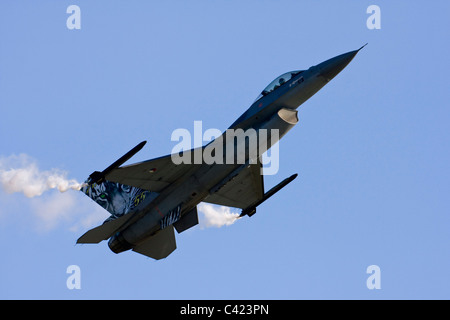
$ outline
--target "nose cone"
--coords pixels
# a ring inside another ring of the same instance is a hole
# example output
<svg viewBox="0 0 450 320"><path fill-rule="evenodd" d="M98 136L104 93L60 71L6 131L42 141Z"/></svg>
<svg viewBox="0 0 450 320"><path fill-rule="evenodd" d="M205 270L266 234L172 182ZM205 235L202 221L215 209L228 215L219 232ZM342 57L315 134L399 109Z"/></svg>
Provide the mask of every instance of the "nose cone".
<svg viewBox="0 0 450 320"><path fill-rule="evenodd" d="M348 52L335 57L321 63L317 67L319 71L319 75L323 77L328 81L332 79L346 67L356 55L364 46L360 48L360 49Z"/></svg>

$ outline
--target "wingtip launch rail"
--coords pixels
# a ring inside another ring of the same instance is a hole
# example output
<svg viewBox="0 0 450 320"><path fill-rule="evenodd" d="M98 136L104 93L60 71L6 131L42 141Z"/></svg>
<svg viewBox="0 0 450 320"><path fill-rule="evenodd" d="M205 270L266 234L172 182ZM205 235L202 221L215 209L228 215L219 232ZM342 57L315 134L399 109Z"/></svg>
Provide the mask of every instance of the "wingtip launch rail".
<svg viewBox="0 0 450 320"><path fill-rule="evenodd" d="M96 171L93 172L88 178L87 182L89 185L96 184L100 184L106 180L105 178L108 173L117 168L123 164L132 157L143 148L147 141L143 141L140 143L108 167L104 170L102 172Z"/></svg>

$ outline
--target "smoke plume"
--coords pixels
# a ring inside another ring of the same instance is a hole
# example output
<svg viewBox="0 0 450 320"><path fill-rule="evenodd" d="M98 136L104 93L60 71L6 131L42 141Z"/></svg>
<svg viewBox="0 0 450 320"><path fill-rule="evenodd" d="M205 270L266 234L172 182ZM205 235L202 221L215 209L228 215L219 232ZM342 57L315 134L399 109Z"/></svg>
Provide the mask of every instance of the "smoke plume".
<svg viewBox="0 0 450 320"><path fill-rule="evenodd" d="M22 154L18 156L0 157L0 184L4 191L8 193L21 193L30 198L42 195L46 190L55 189L64 192L70 189L79 190L84 185L73 179L67 179L67 173L57 169L52 169L48 171L40 171L35 161L25 154Z"/></svg>
<svg viewBox="0 0 450 320"><path fill-rule="evenodd" d="M200 220L200 225L204 227L215 227L219 228L225 225L227 226L233 224L239 217L239 213L233 213L229 207L213 205L205 203L200 203L198 206L198 211L204 215Z"/></svg>
<svg viewBox="0 0 450 320"><path fill-rule="evenodd" d="M36 160L25 154L21 154L18 156L14 155L7 157L0 156L0 189L9 194L15 193L24 195L29 198L34 198L27 201L14 201L13 197L7 198L0 194L2 201L2 215L5 216L9 212L19 212L32 214L26 217L34 221L37 231L48 231L62 225L68 226L71 231L78 232L101 222L106 218L106 213L103 208L92 202L82 200L83 194L76 192L62 193L68 190L80 190L83 184L73 179L67 179L67 172L57 169L41 171L38 166Z"/></svg>

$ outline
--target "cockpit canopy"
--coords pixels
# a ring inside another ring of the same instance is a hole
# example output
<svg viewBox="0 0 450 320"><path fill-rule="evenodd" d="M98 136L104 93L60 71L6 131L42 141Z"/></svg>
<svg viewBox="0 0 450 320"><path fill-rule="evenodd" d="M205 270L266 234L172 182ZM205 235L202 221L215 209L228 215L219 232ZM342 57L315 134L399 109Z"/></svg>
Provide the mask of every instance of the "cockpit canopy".
<svg viewBox="0 0 450 320"><path fill-rule="evenodd" d="M280 87L286 83L292 78L297 75L303 72L305 70L296 70L298 71L293 71L285 73L281 75L271 82L261 93L256 99L255 101L259 100L262 97L267 95Z"/></svg>

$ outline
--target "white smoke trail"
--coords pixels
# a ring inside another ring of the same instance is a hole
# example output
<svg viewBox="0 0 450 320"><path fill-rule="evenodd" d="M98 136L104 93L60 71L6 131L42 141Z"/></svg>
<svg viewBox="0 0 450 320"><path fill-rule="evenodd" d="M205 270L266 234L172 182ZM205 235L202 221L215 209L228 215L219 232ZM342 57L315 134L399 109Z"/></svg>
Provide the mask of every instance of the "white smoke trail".
<svg viewBox="0 0 450 320"><path fill-rule="evenodd" d="M62 193L68 190L79 190L85 185L76 181L77 180L67 178L67 173L58 169L53 169L46 171L40 171L37 164L36 160L25 154L21 154L18 156L14 155L7 157L0 156L0 189L9 194L15 193L22 194L29 198L34 198L27 202L19 201L11 201L13 197L9 199L0 194L2 201L2 216L8 215L7 211L12 212L30 213L32 219L35 223L36 230L42 232L48 231L64 224L70 224L69 230L76 232L93 226L99 223L106 218L107 214L104 209L92 202L82 202L82 193Z"/></svg>
<svg viewBox="0 0 450 320"><path fill-rule="evenodd" d="M0 183L2 188L8 193L21 193L30 198L42 195L46 190L55 189L64 192L70 189L76 190L80 190L83 185L75 180L66 178L67 173L57 169L53 169L49 171L40 171L35 161L25 154L21 154L18 156L0 157Z"/></svg>
<svg viewBox="0 0 450 320"><path fill-rule="evenodd" d="M233 213L229 207L213 205L205 203L200 203L198 206L198 210L204 215L200 220L200 227L215 227L219 228L225 225L230 225L237 221L239 217L239 213Z"/></svg>

